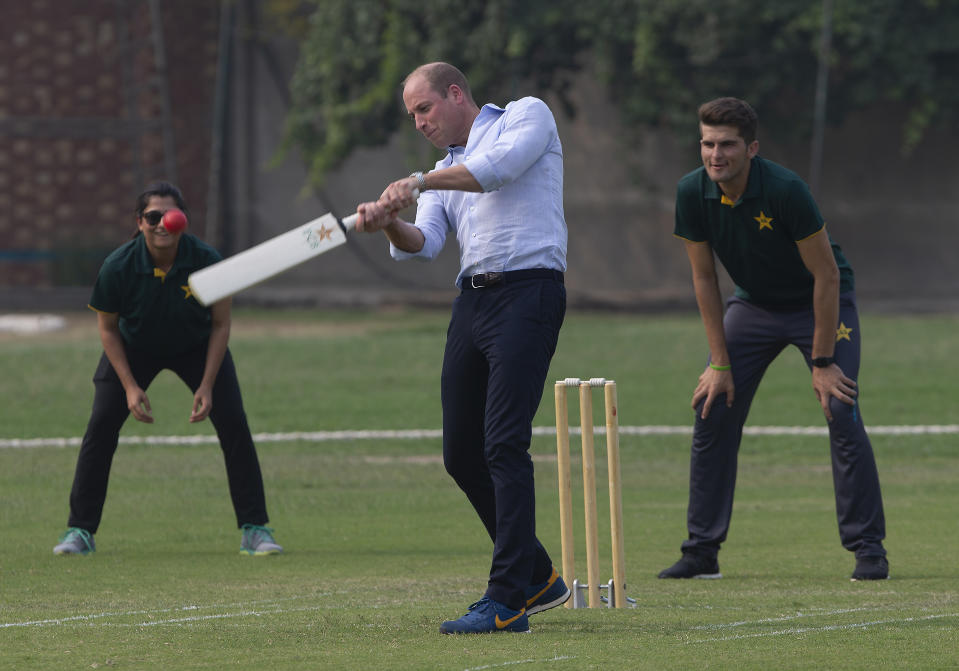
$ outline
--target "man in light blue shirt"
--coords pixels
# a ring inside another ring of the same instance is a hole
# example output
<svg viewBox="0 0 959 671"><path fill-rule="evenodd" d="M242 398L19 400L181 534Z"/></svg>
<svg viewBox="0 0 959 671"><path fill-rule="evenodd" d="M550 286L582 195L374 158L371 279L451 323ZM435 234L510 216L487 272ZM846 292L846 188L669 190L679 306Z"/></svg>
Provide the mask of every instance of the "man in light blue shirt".
<svg viewBox="0 0 959 671"><path fill-rule="evenodd" d="M552 114L543 101L530 97L509 103L504 109L493 105L477 107L463 73L447 63L430 63L415 69L404 82L403 99L412 122L432 144L449 152L428 174L417 173L390 184L377 201L358 205L357 231L385 231L393 258L431 260L437 256L451 231L459 242L461 267L455 284L462 289L453 306L442 370L443 446L445 466L476 510L495 545L487 591L461 618L441 624L441 633L528 632L528 616L564 603L571 594L535 534L533 463L529 454L532 426L567 305L563 276L566 266L567 231L564 217L562 149ZM395 213L417 202L415 223L403 221Z"/></svg>

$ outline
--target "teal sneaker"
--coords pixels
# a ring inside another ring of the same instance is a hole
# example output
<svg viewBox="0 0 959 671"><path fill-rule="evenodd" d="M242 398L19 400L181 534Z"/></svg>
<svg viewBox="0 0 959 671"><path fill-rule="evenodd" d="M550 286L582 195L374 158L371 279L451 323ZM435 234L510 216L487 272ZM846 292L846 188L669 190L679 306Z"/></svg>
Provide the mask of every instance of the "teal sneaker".
<svg viewBox="0 0 959 671"><path fill-rule="evenodd" d="M59 542L53 549L54 555L62 555L73 554L86 555L96 551L93 535L81 528L71 527L60 537Z"/></svg>
<svg viewBox="0 0 959 671"><path fill-rule="evenodd" d="M554 567L550 578L544 583L527 587L526 592L526 613L528 617L535 614L563 604L570 598L571 592Z"/></svg>
<svg viewBox="0 0 959 671"><path fill-rule="evenodd" d="M447 634L478 633L491 633L503 631L515 633L530 633L528 619L525 608L520 610L513 610L501 603L484 596L481 600L471 605L467 613L455 621L444 621L440 628L440 633Z"/></svg>
<svg viewBox="0 0 959 671"><path fill-rule="evenodd" d="M279 554L283 552L283 548L276 543L272 535L272 529L261 525L245 524L241 527L243 532L241 542L240 555L258 556Z"/></svg>

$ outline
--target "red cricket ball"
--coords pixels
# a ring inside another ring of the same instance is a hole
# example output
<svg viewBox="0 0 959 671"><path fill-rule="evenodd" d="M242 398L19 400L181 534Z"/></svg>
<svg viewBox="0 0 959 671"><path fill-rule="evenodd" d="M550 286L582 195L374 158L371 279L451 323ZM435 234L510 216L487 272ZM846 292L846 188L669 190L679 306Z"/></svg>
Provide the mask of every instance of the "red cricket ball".
<svg viewBox="0 0 959 671"><path fill-rule="evenodd" d="M188 222L186 216L180 209L172 208L164 213L161 221L168 232L172 234L178 233L186 228Z"/></svg>

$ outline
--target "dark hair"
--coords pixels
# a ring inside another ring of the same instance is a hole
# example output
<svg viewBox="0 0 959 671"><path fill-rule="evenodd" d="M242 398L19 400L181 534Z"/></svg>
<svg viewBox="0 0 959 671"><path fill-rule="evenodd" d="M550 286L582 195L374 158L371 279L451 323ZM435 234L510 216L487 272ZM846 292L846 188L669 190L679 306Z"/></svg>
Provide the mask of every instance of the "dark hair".
<svg viewBox="0 0 959 671"><path fill-rule="evenodd" d="M450 85L455 85L461 89L469 101L473 100L471 91L465 75L453 65L443 62L434 62L419 66L407 76L403 83L404 87L413 76L422 76L429 84L431 88L446 99Z"/></svg>
<svg viewBox="0 0 959 671"><path fill-rule="evenodd" d="M141 217L147 206L151 197L172 197L178 208L186 213L188 209L182 194L176 186L167 182L157 182L150 185L137 197L135 211L137 218Z"/></svg>
<svg viewBox="0 0 959 671"><path fill-rule="evenodd" d="M698 113L700 125L717 126L723 125L736 127L747 145L751 144L755 140L758 123L758 116L754 109L745 101L732 97L721 97L705 103L700 106Z"/></svg>

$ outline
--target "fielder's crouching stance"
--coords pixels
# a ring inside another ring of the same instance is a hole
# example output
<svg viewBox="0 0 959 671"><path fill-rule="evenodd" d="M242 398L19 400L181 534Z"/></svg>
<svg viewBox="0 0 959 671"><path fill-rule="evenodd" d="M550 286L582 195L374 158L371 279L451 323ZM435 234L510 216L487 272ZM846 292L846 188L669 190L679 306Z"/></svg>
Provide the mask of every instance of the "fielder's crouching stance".
<svg viewBox="0 0 959 671"><path fill-rule="evenodd" d="M887 579L888 566L883 545L885 525L877 467L857 401L861 343L852 271L838 245L832 242L809 190L796 174L758 156L757 116L751 106L736 98L722 98L704 104L699 109L702 167L681 179L677 189L675 236L685 240L696 296L709 344L709 360L691 400L696 413L691 455L689 501L687 518L688 538L682 545L682 559L659 574L659 578L720 578L717 554L727 535L731 517L739 447L748 411L766 368L786 346L795 344L811 369L813 388L828 421L838 527L842 545L856 556L853 580ZM725 317L713 257L714 251L736 285L736 295L727 302Z"/></svg>
<svg viewBox="0 0 959 671"><path fill-rule="evenodd" d="M220 261L220 253L185 231L185 215L174 225L167 211L187 209L182 195L171 183L157 183L147 188L136 200L136 236L107 257L98 275L89 306L97 313L98 327L104 351L94 377L95 394L91 416L79 452L70 500L69 527L52 551L59 555L88 554L95 551L95 539L105 503L109 475L121 428L131 413L139 422L154 422L146 389L162 369L175 372L195 394L189 422L199 422L209 417L215 428L225 460L229 486L238 526L242 529L240 554L263 555L282 553L269 528L261 471L243 406L236 372L228 346L231 318L231 301L227 298L207 308L199 304L186 283L190 272Z"/></svg>
<svg viewBox="0 0 959 671"><path fill-rule="evenodd" d="M441 633L529 632L528 616L566 602L570 592L535 533L533 464L529 452L533 417L539 404L565 312L566 227L562 205L563 183L562 149L552 114L541 100L525 97L502 108L489 104L479 109L461 72L447 63L431 63L417 68L404 82L403 101L417 129L434 145L450 153L427 174L418 173L390 184L377 202L359 204L356 231L383 230L390 241L393 258L435 258L451 231L460 245L461 268L455 283L462 291L454 302L447 338L441 382L444 464L477 512L494 543L487 593L462 617L441 624ZM415 203L414 190L419 190L415 225L399 219L394 213Z"/></svg>

